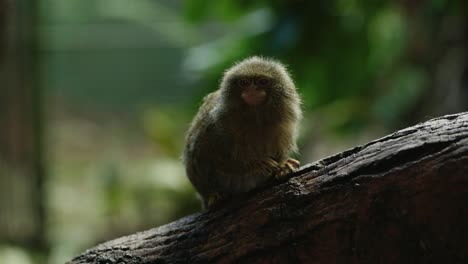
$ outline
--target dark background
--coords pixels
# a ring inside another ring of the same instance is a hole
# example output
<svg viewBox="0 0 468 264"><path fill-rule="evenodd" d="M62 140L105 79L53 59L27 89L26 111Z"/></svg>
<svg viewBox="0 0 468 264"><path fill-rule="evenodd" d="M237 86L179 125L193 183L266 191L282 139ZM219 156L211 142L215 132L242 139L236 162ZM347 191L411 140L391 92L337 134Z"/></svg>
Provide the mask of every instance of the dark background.
<svg viewBox="0 0 468 264"><path fill-rule="evenodd" d="M216 88L224 69L247 56L258 55L273 57L287 64L304 100L304 118L299 142L302 162L308 163L384 135L398 129L444 114L465 111L468 106L468 4L462 0L398 0L263 1L97 0L0 0L0 263L63 263L86 248L106 240L163 224L199 210L199 203L179 161L185 131L203 96Z"/></svg>

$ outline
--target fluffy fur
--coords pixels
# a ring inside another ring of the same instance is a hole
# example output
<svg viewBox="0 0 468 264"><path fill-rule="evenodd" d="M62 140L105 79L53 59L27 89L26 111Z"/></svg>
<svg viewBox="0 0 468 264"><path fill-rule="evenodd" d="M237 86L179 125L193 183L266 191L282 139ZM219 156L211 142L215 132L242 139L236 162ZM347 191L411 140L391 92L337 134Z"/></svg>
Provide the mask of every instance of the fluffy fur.
<svg viewBox="0 0 468 264"><path fill-rule="evenodd" d="M210 195L220 194L224 196L250 191L265 182L275 174L282 165L286 163L291 152L296 151L296 139L298 122L301 118L300 99L295 86L286 69L282 64L276 61L259 57L251 57L238 63L226 71L218 90L207 95L204 100L188 131L185 148L183 154L183 160L188 177L203 199L205 206ZM246 106L240 95L241 91L237 84L240 77L265 76L272 80L267 90L267 97L263 104L253 107Z"/></svg>

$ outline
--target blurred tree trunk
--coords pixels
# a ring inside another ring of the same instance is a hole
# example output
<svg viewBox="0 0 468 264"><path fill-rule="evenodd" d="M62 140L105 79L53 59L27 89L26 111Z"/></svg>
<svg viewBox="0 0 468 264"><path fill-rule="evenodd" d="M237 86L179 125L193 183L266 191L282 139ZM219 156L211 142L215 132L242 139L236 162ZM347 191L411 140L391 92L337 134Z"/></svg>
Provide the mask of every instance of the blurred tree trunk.
<svg viewBox="0 0 468 264"><path fill-rule="evenodd" d="M23 245L29 245L34 248L42 248L46 246L44 226L45 219L44 198L44 171L42 149L42 110L37 67L38 59L37 22L37 2L32 0L16 1L0 0L0 163L0 241L19 243Z"/></svg>
<svg viewBox="0 0 468 264"><path fill-rule="evenodd" d="M88 250L72 260L68 264L104 263L360 263L468 263L468 212L466 204L468 200L468 112L441 117L399 131L390 135L305 166L284 183L264 188L244 197L225 202L217 208L187 217L163 226L110 241Z"/></svg>

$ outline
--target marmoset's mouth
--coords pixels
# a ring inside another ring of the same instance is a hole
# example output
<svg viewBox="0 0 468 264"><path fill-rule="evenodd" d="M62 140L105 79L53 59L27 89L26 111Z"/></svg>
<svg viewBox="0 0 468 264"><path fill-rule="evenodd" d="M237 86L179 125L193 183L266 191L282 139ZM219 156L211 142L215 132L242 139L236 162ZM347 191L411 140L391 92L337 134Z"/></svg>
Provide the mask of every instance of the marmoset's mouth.
<svg viewBox="0 0 468 264"><path fill-rule="evenodd" d="M241 96L245 103L250 106L256 106L261 104L265 101L266 97L266 92L264 89L260 89L253 87L251 88L249 87L242 92Z"/></svg>

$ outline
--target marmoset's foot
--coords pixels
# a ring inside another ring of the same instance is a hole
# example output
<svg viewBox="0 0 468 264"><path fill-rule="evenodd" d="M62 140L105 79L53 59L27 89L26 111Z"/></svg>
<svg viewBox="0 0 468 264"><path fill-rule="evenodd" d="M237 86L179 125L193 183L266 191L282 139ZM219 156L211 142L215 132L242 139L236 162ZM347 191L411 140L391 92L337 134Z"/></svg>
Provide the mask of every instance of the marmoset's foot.
<svg viewBox="0 0 468 264"><path fill-rule="evenodd" d="M275 173L275 178L279 180L283 178L290 173L295 171L296 170L300 167L300 162L297 160L290 158L288 158L284 163L279 166L277 171Z"/></svg>
<svg viewBox="0 0 468 264"><path fill-rule="evenodd" d="M285 162L288 164L292 167L293 171L294 171L300 168L300 163L299 161L295 159L290 158Z"/></svg>

